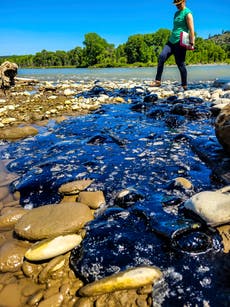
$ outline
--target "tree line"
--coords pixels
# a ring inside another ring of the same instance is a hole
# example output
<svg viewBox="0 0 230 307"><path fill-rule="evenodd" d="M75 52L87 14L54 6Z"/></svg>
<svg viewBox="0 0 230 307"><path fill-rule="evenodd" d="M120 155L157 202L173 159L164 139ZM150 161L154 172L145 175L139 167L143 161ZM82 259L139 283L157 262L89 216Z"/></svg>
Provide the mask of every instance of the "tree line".
<svg viewBox="0 0 230 307"><path fill-rule="evenodd" d="M7 60L17 63L21 67L75 67L79 68L90 67L114 67L137 66L156 66L158 57L170 34L170 30L166 29L160 29L154 33L146 34L136 34L129 37L126 43L122 44L117 47L109 43L103 38L96 33L88 33L84 35L83 47L78 46L69 51L58 50L54 52L45 50L36 53L35 55L5 56L0 57L0 64ZM211 38L205 39L197 36L195 50L187 52L186 63L191 64L230 63L230 52L228 43L224 44L220 44ZM173 57L170 57L166 64L170 65L175 64ZM230 32L228 31L223 34L230 34Z"/></svg>

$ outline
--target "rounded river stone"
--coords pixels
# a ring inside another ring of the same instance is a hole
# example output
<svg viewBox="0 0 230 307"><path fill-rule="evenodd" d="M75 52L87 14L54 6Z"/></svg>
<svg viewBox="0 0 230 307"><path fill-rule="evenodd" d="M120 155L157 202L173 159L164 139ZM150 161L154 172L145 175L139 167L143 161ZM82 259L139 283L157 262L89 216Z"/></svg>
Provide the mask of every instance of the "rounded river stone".
<svg viewBox="0 0 230 307"><path fill-rule="evenodd" d="M27 214L22 217L15 226L15 232L20 236L29 240L39 240L43 239L76 232L80 229L83 228L86 223L93 219L93 216L89 207L81 203L64 203L53 205L48 205L40 207L33 209Z"/></svg>
<svg viewBox="0 0 230 307"><path fill-rule="evenodd" d="M25 242L13 239L7 241L1 245L0 250L0 272L17 272L21 267L23 263L23 261L24 255L29 246L30 245Z"/></svg>

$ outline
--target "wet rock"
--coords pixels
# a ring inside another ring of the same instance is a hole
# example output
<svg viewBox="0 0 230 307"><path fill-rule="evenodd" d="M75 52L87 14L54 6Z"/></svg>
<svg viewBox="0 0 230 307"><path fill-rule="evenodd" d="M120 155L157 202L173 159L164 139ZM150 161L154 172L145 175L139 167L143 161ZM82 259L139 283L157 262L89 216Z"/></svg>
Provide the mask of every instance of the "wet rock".
<svg viewBox="0 0 230 307"><path fill-rule="evenodd" d="M150 107L152 108L148 111L147 116L150 118L152 118L156 120L160 120L165 114L165 110L160 106L160 107L158 106L154 106L156 107Z"/></svg>
<svg viewBox="0 0 230 307"><path fill-rule="evenodd" d="M95 180L88 179L84 179L86 180L78 180L66 183L66 184L61 185L61 186L58 191L59 191L59 193L66 195L70 195L77 194L81 191L85 190L87 187L91 185L91 183Z"/></svg>
<svg viewBox="0 0 230 307"><path fill-rule="evenodd" d="M64 95L67 96L73 96L75 93L76 92L70 89L65 89L64 91Z"/></svg>
<svg viewBox="0 0 230 307"><path fill-rule="evenodd" d="M39 240L43 239L57 236L76 232L80 229L83 228L86 223L93 219L93 216L88 206L80 203L60 203L62 204L51 205L47 205L42 207L36 208L32 210L25 215L16 223L15 228L15 232L20 236L25 238L29 240Z"/></svg>
<svg viewBox="0 0 230 307"><path fill-rule="evenodd" d="M82 236L75 234L69 234L71 235L66 235L57 237L53 239L47 239L36 243L32 246L26 251L25 256L28 260L33 261L37 261L44 260L58 256L63 254L67 252L80 244L82 240Z"/></svg>
<svg viewBox="0 0 230 307"><path fill-rule="evenodd" d="M224 225L217 227L217 229L220 234L222 238L222 242L224 247L224 251L225 253L229 253L230 251L230 225L228 224L229 225Z"/></svg>
<svg viewBox="0 0 230 307"><path fill-rule="evenodd" d="M179 217L171 217L173 216L167 218L164 214L156 216L153 220L153 218L149 220L150 228L151 226L152 231L156 233L168 242L173 242L178 236L179 238L181 234L195 231L200 229L202 224L194 222L192 219L187 219Z"/></svg>
<svg viewBox="0 0 230 307"><path fill-rule="evenodd" d="M173 206L174 207L182 203L183 202L183 198L176 196L166 196L162 199L162 203L163 207L169 207Z"/></svg>
<svg viewBox="0 0 230 307"><path fill-rule="evenodd" d="M80 298L77 302L75 307L88 307L99 306L103 307L108 306L112 307L133 306L137 306L148 307L152 306L153 302L152 297L152 286L149 290L142 294L140 294L138 290L126 290L116 291L111 293L105 294L99 296L85 297ZM142 288L140 290L148 288L147 287L147 286Z"/></svg>
<svg viewBox="0 0 230 307"><path fill-rule="evenodd" d="M25 258L22 265L22 270L25 276L28 277L33 280L37 280L38 275L39 275L42 270L43 266L40 264L33 263L28 261Z"/></svg>
<svg viewBox="0 0 230 307"><path fill-rule="evenodd" d="M101 94L105 94L106 92L104 88L100 86L97 85L95 86L91 89L90 94L97 95Z"/></svg>
<svg viewBox="0 0 230 307"><path fill-rule="evenodd" d="M21 267L23 263L24 254L28 248L29 244L12 239L4 243L0 246L0 272L14 272L18 271Z"/></svg>
<svg viewBox="0 0 230 307"><path fill-rule="evenodd" d="M53 306L57 307L62 306L63 299L64 299L62 294L61 293L57 293L59 294L56 294L46 299L39 303L39 306L42 307L48 307Z"/></svg>
<svg viewBox="0 0 230 307"><path fill-rule="evenodd" d="M188 178L181 177L177 177L173 179L172 179L167 186L168 190L170 191L170 195L168 195L165 197L164 197L162 202L164 206L169 206L176 205L180 204L186 200L194 194L194 187L190 180L186 179Z"/></svg>
<svg viewBox="0 0 230 307"><path fill-rule="evenodd" d="M215 125L215 130L216 136L219 142L228 153L230 154L230 104L227 105L227 106L222 109L216 120Z"/></svg>
<svg viewBox="0 0 230 307"><path fill-rule="evenodd" d="M75 307L94 307L94 304L95 298L91 297L83 297L79 299L78 299L75 305Z"/></svg>
<svg viewBox="0 0 230 307"><path fill-rule="evenodd" d="M223 90L228 91L226 90L230 90L230 82L228 82L224 84L223 89Z"/></svg>
<svg viewBox="0 0 230 307"><path fill-rule="evenodd" d="M39 283L43 284L47 282L50 279L52 279L52 275L56 273L57 271L61 270L65 270L68 264L68 257L67 255L61 256L56 257L49 261L47 265L40 271L39 276Z"/></svg>
<svg viewBox="0 0 230 307"><path fill-rule="evenodd" d="M9 140L13 140L25 138L29 136L33 136L37 134L38 134L38 130L35 128L31 126L25 126L23 127L14 127L3 129L0 130L0 139Z"/></svg>
<svg viewBox="0 0 230 307"><path fill-rule="evenodd" d="M85 286L79 290L79 294L83 296L87 296L100 295L106 293L113 292L119 290L133 289L141 287L149 284L153 284L162 278L162 273L158 268L154 267L143 266L129 269L123 272L118 273L95 282Z"/></svg>
<svg viewBox="0 0 230 307"><path fill-rule="evenodd" d="M84 192L80 192L78 197L78 201L82 203L87 205L88 206L93 209L97 209L106 204L105 200L104 195L102 191L82 191Z"/></svg>
<svg viewBox="0 0 230 307"><path fill-rule="evenodd" d="M181 115L186 117L191 120L193 120L201 118L207 118L211 117L212 114L210 110L204 105L199 106L195 106L195 105L190 103L186 103L187 101L183 102L185 103L177 103L172 107L171 112L173 114Z"/></svg>
<svg viewBox="0 0 230 307"><path fill-rule="evenodd" d="M199 97L197 97L189 96L188 98L187 96L187 101L191 103L201 104L203 101L203 99Z"/></svg>
<svg viewBox="0 0 230 307"><path fill-rule="evenodd" d="M189 142L194 153L196 153L201 160L209 167L211 168L213 173L218 179L218 180L224 184L230 184L230 158L228 154L224 151L222 147L217 140L215 136L211 139L206 139L205 143L203 137L193 138L195 139L188 138Z"/></svg>
<svg viewBox="0 0 230 307"><path fill-rule="evenodd" d="M147 109L147 105L145 103L139 102L131 105L131 110L139 112L141 112Z"/></svg>
<svg viewBox="0 0 230 307"><path fill-rule="evenodd" d="M183 116L177 115L168 115L167 117L166 115L165 121L166 125L170 128L172 129L180 127L184 122L185 120Z"/></svg>
<svg viewBox="0 0 230 307"><path fill-rule="evenodd" d="M129 188L121 191L117 194L114 200L114 204L123 208L127 208L133 205L140 200L144 199L144 194L139 191L133 188Z"/></svg>
<svg viewBox="0 0 230 307"><path fill-rule="evenodd" d="M227 79L216 79L213 84L214 87L222 87L229 83L229 80Z"/></svg>
<svg viewBox="0 0 230 307"><path fill-rule="evenodd" d="M41 300L42 300L44 296L44 292L46 292L42 289L41 289L39 290L38 290L34 293L32 293L27 301L27 304L30 306L34 306L38 305Z"/></svg>
<svg viewBox="0 0 230 307"><path fill-rule="evenodd" d="M147 94L144 98L144 102L149 102L153 103L157 101L158 99L158 95L156 94L149 94L148 96Z"/></svg>
<svg viewBox="0 0 230 307"><path fill-rule="evenodd" d="M6 211L8 212L1 211L0 222L0 230L4 229L8 229L13 227L20 218L24 215L28 213L28 210L26 210L22 208L11 208Z"/></svg>
<svg viewBox="0 0 230 307"><path fill-rule="evenodd" d="M178 96L172 95L174 96L171 96L167 97L167 102L172 103L178 99Z"/></svg>
<svg viewBox="0 0 230 307"><path fill-rule="evenodd" d="M209 225L213 226L222 225L220 224L230 223L230 193L223 193L220 191L205 191L196 194L189 199L184 203L184 207L189 210L190 210L196 214L204 221Z"/></svg>
<svg viewBox="0 0 230 307"><path fill-rule="evenodd" d="M177 177L171 181L168 187L171 189L177 189L181 190L181 189L185 190L189 190L193 189L193 185L192 185L191 181L186 178L182 177Z"/></svg>
<svg viewBox="0 0 230 307"><path fill-rule="evenodd" d="M11 86L15 85L15 78L17 74L18 66L16 63L8 62L10 61L4 61L0 66L0 88L5 89L9 88Z"/></svg>

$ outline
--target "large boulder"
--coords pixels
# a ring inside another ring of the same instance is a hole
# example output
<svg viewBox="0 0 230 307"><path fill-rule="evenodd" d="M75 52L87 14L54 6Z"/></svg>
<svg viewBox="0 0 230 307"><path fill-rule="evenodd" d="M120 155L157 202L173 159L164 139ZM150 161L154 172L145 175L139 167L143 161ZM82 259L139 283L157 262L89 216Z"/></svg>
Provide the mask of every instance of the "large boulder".
<svg viewBox="0 0 230 307"><path fill-rule="evenodd" d="M6 89L15 84L15 78L17 74L18 66L17 64L9 62L10 61L4 61L0 66L0 88L5 89Z"/></svg>
<svg viewBox="0 0 230 307"><path fill-rule="evenodd" d="M194 195L184 203L184 207L188 210L192 211L194 213L198 216L210 226L216 226L224 224L230 224L230 193L228 193L230 190L230 185L220 190L214 191L205 191L198 193Z"/></svg>
<svg viewBox="0 0 230 307"><path fill-rule="evenodd" d="M230 154L230 104L227 105L227 106L222 109L216 120L215 125L215 130L216 136L219 142L228 153Z"/></svg>

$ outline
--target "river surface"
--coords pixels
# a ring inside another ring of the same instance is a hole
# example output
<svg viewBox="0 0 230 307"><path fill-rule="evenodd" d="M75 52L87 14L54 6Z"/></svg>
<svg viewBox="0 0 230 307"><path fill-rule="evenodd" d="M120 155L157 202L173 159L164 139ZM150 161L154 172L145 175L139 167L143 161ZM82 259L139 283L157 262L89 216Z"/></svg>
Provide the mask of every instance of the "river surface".
<svg viewBox="0 0 230 307"><path fill-rule="evenodd" d="M133 80L151 80L155 78L156 71L156 67L150 67L146 68L104 68L100 69L96 68L92 69L86 68L69 68L37 69L19 69L18 76L20 77L35 78L41 80L53 80L53 81L66 79L77 80L116 80L120 79ZM193 66L188 66L188 76L189 82L200 81L212 81L218 78L224 79L225 78L229 79L230 75L230 65L195 65ZM177 67L165 67L163 76L163 80L175 81L179 80L179 73Z"/></svg>
<svg viewBox="0 0 230 307"><path fill-rule="evenodd" d="M74 250L71 256L71 264L76 271L87 283L127 268L139 265L156 265L164 272L164 282L156 291L154 298L155 306L221 306L230 306L229 271L229 255L222 253L221 240L215 229L210 229L189 216L183 210L183 202L195 193L206 190L213 190L221 188L223 184L194 148L204 148L209 154L222 159L227 159L216 139L213 124L215 119L210 111L210 104L193 98L183 101L183 105L191 111L190 116L180 115L173 111L174 99L163 101L155 105L148 103L141 105L147 93L134 88L120 90L118 94L132 100L131 104L106 105L92 114L69 119L58 124L51 121L47 127L39 128L40 132L37 136L9 144L1 143L0 159L9 159L8 170L18 174L19 178L12 185L12 191L19 190L21 197L21 205L30 208L52 203L57 203L62 199L57 190L61 184L78 179L95 179L90 190L103 190L106 200L106 207L97 213L96 219L87 226L87 233L81 247ZM19 70L19 77L38 78L42 80L73 79L79 80L112 78L121 79L151 79L155 69L141 69L107 69L99 70L75 69ZM206 66L202 68L191 67L191 80L206 78L206 80L227 77L228 66ZM178 189L171 184L176 177L184 177L191 181L194 187L192 191ZM168 78L174 78L175 68L167 68ZM129 191L124 197L118 197L119 193L124 189ZM80 93L86 96L90 93ZM96 92L91 94L97 96Z"/></svg>

